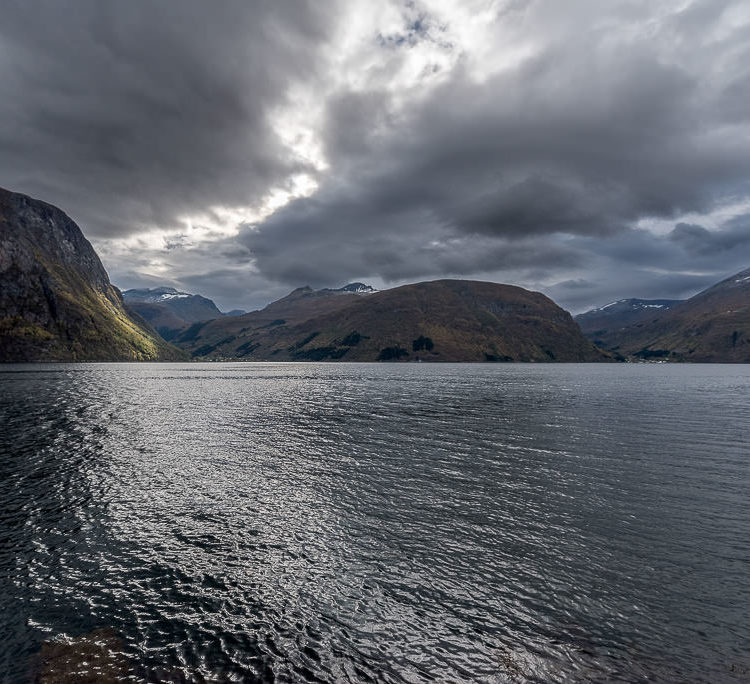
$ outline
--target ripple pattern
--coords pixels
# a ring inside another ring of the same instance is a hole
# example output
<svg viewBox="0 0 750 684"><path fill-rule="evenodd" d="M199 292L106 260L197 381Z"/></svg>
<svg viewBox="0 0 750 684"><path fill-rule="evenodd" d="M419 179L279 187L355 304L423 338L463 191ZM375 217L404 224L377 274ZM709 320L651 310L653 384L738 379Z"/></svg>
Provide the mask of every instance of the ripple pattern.
<svg viewBox="0 0 750 684"><path fill-rule="evenodd" d="M747 681L750 677L750 366L604 365L60 364L0 367L0 682L32 681L39 652L64 644L108 644L127 660L124 678L134 681L424 682Z"/></svg>

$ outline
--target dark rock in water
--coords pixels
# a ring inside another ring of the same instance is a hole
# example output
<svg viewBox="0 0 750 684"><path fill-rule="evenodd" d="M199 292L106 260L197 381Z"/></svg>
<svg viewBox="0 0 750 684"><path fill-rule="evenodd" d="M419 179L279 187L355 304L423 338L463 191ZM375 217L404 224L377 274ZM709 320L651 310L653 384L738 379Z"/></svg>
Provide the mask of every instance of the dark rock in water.
<svg viewBox="0 0 750 684"><path fill-rule="evenodd" d="M123 651L124 644L111 628L104 628L68 641L48 641L43 643L41 650L32 663L32 681L36 684L117 684L128 680L130 673L129 662Z"/></svg>
<svg viewBox="0 0 750 684"><path fill-rule="evenodd" d="M140 317L134 316L125 309L120 292L112 285L95 251L72 220L56 207L21 194L0 189L0 362L38 361L127 360L166 360L184 358L180 352L163 341Z"/></svg>

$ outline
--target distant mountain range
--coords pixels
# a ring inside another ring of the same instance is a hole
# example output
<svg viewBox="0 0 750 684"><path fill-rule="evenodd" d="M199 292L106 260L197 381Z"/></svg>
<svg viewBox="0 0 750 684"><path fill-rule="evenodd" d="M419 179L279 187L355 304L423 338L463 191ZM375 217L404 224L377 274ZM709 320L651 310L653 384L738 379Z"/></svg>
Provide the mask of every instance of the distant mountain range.
<svg viewBox="0 0 750 684"><path fill-rule="evenodd" d="M750 363L750 269L746 269L683 301L663 300L650 300L662 306L649 306L649 300L625 300L581 314L576 318L585 334L599 345L620 355L648 360ZM626 302L647 302L644 306L636 307L637 311L630 311Z"/></svg>
<svg viewBox="0 0 750 684"><path fill-rule="evenodd" d="M72 220L56 207L24 195L0 189L0 362L52 360L70 361L91 360L174 360L183 358L184 354L166 342L139 317L127 311L119 291L111 283L95 251Z"/></svg>
<svg viewBox="0 0 750 684"><path fill-rule="evenodd" d="M585 334L601 346L608 347L618 343L618 335L621 330L630 326L642 324L655 319L665 312L681 302L681 300L657 299L653 300L637 299L622 299L576 316L575 319Z"/></svg>
<svg viewBox="0 0 750 684"><path fill-rule="evenodd" d="M506 284L446 279L379 291L361 282L317 290L303 286L259 311L222 313L210 299L166 287L127 290L123 296L111 283L95 251L72 220L55 206L0 188L0 361L38 361L228 359L295 361L602 361L627 359L750 363L750 268L686 300L623 299L573 317L543 295Z"/></svg>
<svg viewBox="0 0 750 684"><path fill-rule="evenodd" d="M244 315L244 310L235 310L225 313L221 312L213 301L200 295L182 292L170 287L159 287L151 289L132 289L122 292L123 298L129 308L137 313L152 325L165 340L171 340L183 329L193 323L228 316Z"/></svg>
<svg viewBox="0 0 750 684"><path fill-rule="evenodd" d="M611 360L584 337L570 315L545 296L513 286L463 280L442 280L404 286L379 292L358 282L338 289L314 290L308 287L300 288L261 310L230 319L221 319L195 324L173 339L175 344L190 352L194 358L265 360L421 361L602 361Z"/></svg>

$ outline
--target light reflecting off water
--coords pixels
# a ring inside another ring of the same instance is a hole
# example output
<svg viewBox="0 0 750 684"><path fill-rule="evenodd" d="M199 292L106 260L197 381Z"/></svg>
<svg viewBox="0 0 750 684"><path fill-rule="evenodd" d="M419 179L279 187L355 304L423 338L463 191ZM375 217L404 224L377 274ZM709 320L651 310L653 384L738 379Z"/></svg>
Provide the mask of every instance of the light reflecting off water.
<svg viewBox="0 0 750 684"><path fill-rule="evenodd" d="M682 365L507 365L217 364L2 365L0 372L0 670L7 683L29 680L39 650L102 630L120 646L133 681L636 681L747 681L750 677L750 367Z"/></svg>

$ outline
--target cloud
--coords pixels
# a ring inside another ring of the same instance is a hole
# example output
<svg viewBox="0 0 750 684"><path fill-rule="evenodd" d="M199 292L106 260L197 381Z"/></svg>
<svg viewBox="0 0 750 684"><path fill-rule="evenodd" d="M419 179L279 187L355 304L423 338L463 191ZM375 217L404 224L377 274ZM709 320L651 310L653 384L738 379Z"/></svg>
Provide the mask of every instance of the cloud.
<svg viewBox="0 0 750 684"><path fill-rule="evenodd" d="M338 93L327 102L325 138L332 169L314 198L296 200L239 238L255 255L257 268L270 278L289 280L298 272L310 280L323 280L334 269L397 280L446 272L446 264L466 276L488 269L487 259L494 258L496 272L523 265L526 251L508 245L534 238L541 265L549 252L562 251L559 235L590 236L607 242L645 218L675 218L689 212L708 213L747 190L750 176L750 141L747 116L728 122L717 103L746 82L745 69L736 59L743 47L744 31L726 29L722 45L713 42L722 20L721 6L710 13L696 2L691 12L676 10L658 18L637 2L606 9L581 2L571 10L574 16L550 32L547 3L529 3L523 28L535 41L534 51L516 66L479 79L469 66L459 63L446 81L422 96L403 103L396 94L379 91ZM712 55L707 64L690 56L695 50ZM666 246L651 244L651 250L664 251ZM620 244L627 260L629 246ZM333 255L326 245L337 245Z"/></svg>
<svg viewBox="0 0 750 684"><path fill-rule="evenodd" d="M692 256L713 256L727 251L740 249L743 253L747 254L750 247L750 216L740 216L726 222L721 230L709 230L700 225L684 223L678 223L668 235L669 239L678 245L688 254Z"/></svg>
<svg viewBox="0 0 750 684"><path fill-rule="evenodd" d="M0 104L0 141L7 152L0 162L0 182L56 202L83 222L116 277L131 282L141 276L186 283L235 307L302 284L331 285L358 278L389 285L435 277L482 277L542 289L572 308L627 296L673 296L750 262L747 215L721 219L728 206L747 204L750 188L750 79L750 12L740 0L572 2L562 4L544 0L452 3L442 0L327 3L226 3L220 11L198 2L162 3L153 7L90 0L64 12L58 4L32 0L11 5L0 28L0 72L8 92Z"/></svg>
<svg viewBox="0 0 750 684"><path fill-rule="evenodd" d="M285 107L290 85L316 75L328 29L327 19L309 2L256 3L228 0L219 9L199 0L183 0L145 5L114 0L82 0L74 4L36 0L6 4L0 26L0 73L4 94L0 106L0 144L4 150L0 164L0 180L4 185L35 195L68 209L93 238L118 237L146 229L178 227L180 218L219 207L252 206L294 173L310 172L309 164L283 143L274 127L271 111Z"/></svg>
<svg viewBox="0 0 750 684"><path fill-rule="evenodd" d="M747 267L750 257L750 222L745 218L739 217L724 221L718 229L710 230L695 224L678 223L669 233L659 235L642 229L627 229L605 240L590 236L570 239L569 245L585 257L585 278L565 280L549 283L543 288L554 299L576 313L619 299L630 297L683 299ZM582 281L587 284L588 289L581 286Z"/></svg>

